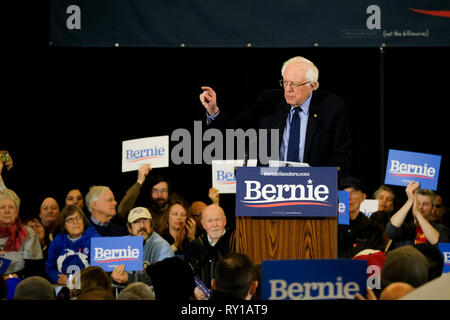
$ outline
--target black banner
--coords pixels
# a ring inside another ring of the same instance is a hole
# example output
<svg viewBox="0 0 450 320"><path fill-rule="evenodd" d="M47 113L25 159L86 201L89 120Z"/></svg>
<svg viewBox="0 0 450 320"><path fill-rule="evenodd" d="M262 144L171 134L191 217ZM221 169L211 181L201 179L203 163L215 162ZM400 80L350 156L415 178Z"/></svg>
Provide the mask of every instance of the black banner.
<svg viewBox="0 0 450 320"><path fill-rule="evenodd" d="M366 0L344 0L340 1L328 0L260 0L256 1L244 0L97 0L52 0L51 5L50 44L58 46L128 46L167 47L350 47L411 46L450 46L450 2L443 0L398 0L394 1Z"/></svg>
<svg viewBox="0 0 450 320"><path fill-rule="evenodd" d="M60 46L193 47L360 47L403 46L450 46L450 2L445 0L398 0L394 1L366 0L301 0L261 0L255 1L245 0L52 0L51 5L50 44Z"/></svg>

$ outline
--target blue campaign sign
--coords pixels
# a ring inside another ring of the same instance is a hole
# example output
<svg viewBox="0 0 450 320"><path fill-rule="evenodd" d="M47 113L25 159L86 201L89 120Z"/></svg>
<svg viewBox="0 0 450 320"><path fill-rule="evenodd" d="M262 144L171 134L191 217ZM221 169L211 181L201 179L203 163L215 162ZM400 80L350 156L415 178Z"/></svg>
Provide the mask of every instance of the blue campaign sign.
<svg viewBox="0 0 450 320"><path fill-rule="evenodd" d="M267 300L319 300L342 299L353 299L356 293L366 296L367 276L367 260L336 259L334 260L296 260L262 261L262 299Z"/></svg>
<svg viewBox="0 0 450 320"><path fill-rule="evenodd" d="M123 237L95 237L91 239L91 266L98 266L110 273L117 265L124 264L125 266L125 271L139 271L143 270L143 236L125 236Z"/></svg>
<svg viewBox="0 0 450 320"><path fill-rule="evenodd" d="M339 200L338 215L338 224L341 225L349 225L349 192L345 191L338 191Z"/></svg>
<svg viewBox="0 0 450 320"><path fill-rule="evenodd" d="M390 149L389 152L386 170L385 180L385 184L401 186L407 186L412 181L416 181L420 183L420 187L426 189L433 190L437 189L440 165L442 156L436 155Z"/></svg>
<svg viewBox="0 0 450 320"><path fill-rule="evenodd" d="M450 243L439 243L438 246L443 256L444 260L443 273L449 273L450 271Z"/></svg>
<svg viewBox="0 0 450 320"><path fill-rule="evenodd" d="M338 197L337 188L337 167L238 167L236 175L236 216L279 216L320 217L336 217L338 209L337 204Z"/></svg>
<svg viewBox="0 0 450 320"><path fill-rule="evenodd" d="M11 262L11 260L4 258L0 257L0 275L6 274L5 273L6 271Z"/></svg>

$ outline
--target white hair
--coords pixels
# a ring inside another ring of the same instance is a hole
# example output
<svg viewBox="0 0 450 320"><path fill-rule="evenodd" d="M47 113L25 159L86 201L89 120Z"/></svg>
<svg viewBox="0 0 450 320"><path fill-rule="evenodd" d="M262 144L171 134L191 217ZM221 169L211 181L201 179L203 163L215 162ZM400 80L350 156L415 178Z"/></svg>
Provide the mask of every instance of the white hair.
<svg viewBox="0 0 450 320"><path fill-rule="evenodd" d="M106 191L110 189L109 187L103 186L92 186L89 190L89 191L85 198L86 202L87 209L92 213L92 205L91 205L93 201L97 201Z"/></svg>
<svg viewBox="0 0 450 320"><path fill-rule="evenodd" d="M281 74L284 78L285 69L291 64L298 63L304 64L307 67L305 76L308 81L312 83L316 83L317 84L314 90L317 90L319 86L318 78L319 76L319 72L318 68L314 65L314 63L307 59L301 56L297 56L292 58L291 58L284 62L281 69Z"/></svg>
<svg viewBox="0 0 450 320"><path fill-rule="evenodd" d="M20 199L14 191L10 189L7 188L1 191L0 192L0 200L5 199L11 199L15 204L17 210L19 210L20 205L21 201Z"/></svg>

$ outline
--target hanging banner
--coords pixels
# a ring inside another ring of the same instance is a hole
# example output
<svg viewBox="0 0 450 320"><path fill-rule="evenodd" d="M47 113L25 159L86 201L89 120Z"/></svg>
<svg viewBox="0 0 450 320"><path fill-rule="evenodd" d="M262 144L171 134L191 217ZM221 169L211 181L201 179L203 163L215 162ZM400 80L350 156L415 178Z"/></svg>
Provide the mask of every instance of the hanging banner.
<svg viewBox="0 0 450 320"><path fill-rule="evenodd" d="M172 1L154 0L150 1L134 0L52 0L50 10L50 44L58 46L87 46L208 47L370 47L393 46L450 46L450 35L448 28L450 17L450 6L447 0L399 0L395 1L379 0L343 0L338 2L330 0L285 0L281 1L261 0L256 4L251 1L208 0Z"/></svg>

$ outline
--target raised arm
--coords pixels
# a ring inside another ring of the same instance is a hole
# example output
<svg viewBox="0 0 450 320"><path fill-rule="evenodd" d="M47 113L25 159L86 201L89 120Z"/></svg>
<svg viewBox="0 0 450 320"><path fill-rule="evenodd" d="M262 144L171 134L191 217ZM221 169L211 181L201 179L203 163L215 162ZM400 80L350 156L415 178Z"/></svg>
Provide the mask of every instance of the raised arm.
<svg viewBox="0 0 450 320"><path fill-rule="evenodd" d="M202 86L201 88L203 91L200 95L200 100L203 105L208 113L208 114L212 116L216 115L219 111L219 107L217 105L217 99L215 91L210 87L206 86Z"/></svg>
<svg viewBox="0 0 450 320"><path fill-rule="evenodd" d="M392 216L390 220L393 226L397 227L398 229L402 225L409 211L412 207L414 203L414 193L419 187L419 183L414 181L411 181L406 188L406 193L408 198L404 205Z"/></svg>

